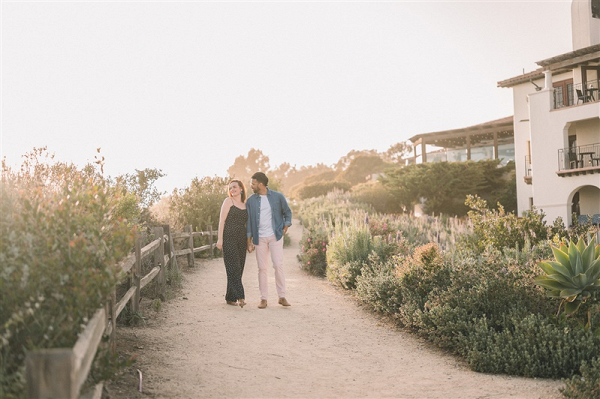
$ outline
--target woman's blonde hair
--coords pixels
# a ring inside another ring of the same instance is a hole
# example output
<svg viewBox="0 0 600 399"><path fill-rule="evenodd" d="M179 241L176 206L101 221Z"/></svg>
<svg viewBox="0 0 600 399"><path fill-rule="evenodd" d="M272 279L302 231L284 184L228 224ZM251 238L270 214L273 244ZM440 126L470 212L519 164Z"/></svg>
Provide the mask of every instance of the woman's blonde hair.
<svg viewBox="0 0 600 399"><path fill-rule="evenodd" d="M229 189L229 187L231 184L232 183L237 183L241 190L241 199L244 204L246 201L247 196L246 195L246 188L244 184L244 183L239 180L235 179L231 179L233 180L230 180L227 186L228 188L227 192L229 197L231 197L231 193Z"/></svg>

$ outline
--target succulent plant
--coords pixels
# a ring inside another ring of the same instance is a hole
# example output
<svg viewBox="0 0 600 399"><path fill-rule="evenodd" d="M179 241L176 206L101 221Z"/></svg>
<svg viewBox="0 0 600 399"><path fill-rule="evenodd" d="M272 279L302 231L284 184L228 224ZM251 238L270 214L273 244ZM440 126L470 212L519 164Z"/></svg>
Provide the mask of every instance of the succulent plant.
<svg viewBox="0 0 600 399"><path fill-rule="evenodd" d="M596 238L591 238L586 246L584 239L580 237L576 245L571 239L568 244L562 241L559 246L551 246L556 261L544 261L537 264L546 273L537 277L534 283L549 290L548 296L562 298L559 310L564 304L564 310L567 315L572 314L578 310L582 303L593 297L596 291L600 290L600 245L595 246Z"/></svg>

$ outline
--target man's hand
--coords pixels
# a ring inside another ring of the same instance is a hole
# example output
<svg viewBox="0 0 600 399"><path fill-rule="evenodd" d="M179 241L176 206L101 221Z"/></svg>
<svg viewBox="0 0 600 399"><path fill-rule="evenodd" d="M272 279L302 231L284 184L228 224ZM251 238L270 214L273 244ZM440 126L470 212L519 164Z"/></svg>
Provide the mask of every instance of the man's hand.
<svg viewBox="0 0 600 399"><path fill-rule="evenodd" d="M283 234L284 236L287 232L289 226L284 226L283 229Z"/></svg>
<svg viewBox="0 0 600 399"><path fill-rule="evenodd" d="M251 253L255 250L255 247L253 243L250 243L247 248L248 252Z"/></svg>

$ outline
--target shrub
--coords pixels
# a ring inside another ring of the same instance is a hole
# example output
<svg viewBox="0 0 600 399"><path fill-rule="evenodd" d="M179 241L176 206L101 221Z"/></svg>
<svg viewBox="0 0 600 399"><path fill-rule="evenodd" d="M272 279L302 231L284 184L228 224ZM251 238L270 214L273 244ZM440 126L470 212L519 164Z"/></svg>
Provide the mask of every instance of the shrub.
<svg viewBox="0 0 600 399"><path fill-rule="evenodd" d="M343 181L330 181L326 182L319 182L303 186L303 187L298 190L298 195L300 199L305 199L323 196L334 190L348 191L351 187L350 183Z"/></svg>
<svg viewBox="0 0 600 399"><path fill-rule="evenodd" d="M354 201L371 205L376 212L383 213L399 213L403 212L403 208L394 197L380 182L375 180L370 182L361 184L353 187L351 191L351 197Z"/></svg>
<svg viewBox="0 0 600 399"><path fill-rule="evenodd" d="M115 213L119 198L101 175L102 163L98 163L100 168L90 165L80 170L70 164L54 162L50 156L43 159L45 149L28 154L19 172L14 172L3 164L1 185L0 240L0 344L0 397L19 397L24 395L24 362L27 352L41 348L72 347L88 320L98 308L104 304L118 279L117 262L128 253L133 244L134 231Z"/></svg>
<svg viewBox="0 0 600 399"><path fill-rule="evenodd" d="M574 376L569 380L565 381L566 385L562 392L565 397L577 399L594 398L600 397L600 358L596 358L589 361L583 361L579 370L580 374Z"/></svg>
<svg viewBox="0 0 600 399"><path fill-rule="evenodd" d="M425 310L425 306L430 296L435 294L439 289L444 289L450 279L450 273L443 260L442 255L437 245L432 242L423 246L417 247L412 256L406 258L396 266L395 272L401 286L401 291L403 300L399 315L402 322L408 326L418 326L416 321L421 313Z"/></svg>
<svg viewBox="0 0 600 399"><path fill-rule="evenodd" d="M532 314L524 316L520 314L506 315L505 327L500 331L489 325L485 317L480 319L474 325L468 337L463 337L465 348L469 348L466 354L467 361L473 370L487 373L519 375L529 377L552 378L569 377L578 372L584 361L591 361L598 356L600 340L591 330L580 328L576 325L540 314Z"/></svg>
<svg viewBox="0 0 600 399"><path fill-rule="evenodd" d="M340 223L336 224L334 233L330 239L327 254L327 276L329 280L347 289L353 289L355 286L356 278L359 274L363 264L367 259L372 250L370 233L367 225L356 221L352 221L347 223Z"/></svg>
<svg viewBox="0 0 600 399"><path fill-rule="evenodd" d="M369 262L362 270L361 275L357 276L356 281L356 291L359 299L374 309L375 311L394 315L399 311L402 303L402 289L398 278L395 274L395 264L401 259L397 257L393 257L386 262Z"/></svg>
<svg viewBox="0 0 600 399"><path fill-rule="evenodd" d="M324 277L326 274L326 265L327 267L326 257L328 241L328 237L327 226L324 224L316 224L312 226L304 229L301 244L301 251L299 257L301 263L301 267L310 273L317 276Z"/></svg>
<svg viewBox="0 0 600 399"><path fill-rule="evenodd" d="M205 177L201 179L194 178L189 186L184 189L174 191L171 197L171 210L175 217L178 224L176 228L181 230L185 226L191 224L194 231L205 231L210 224L216 231L219 220L220 210L223 201L227 194L227 187L228 179L219 177Z"/></svg>
<svg viewBox="0 0 600 399"><path fill-rule="evenodd" d="M468 195L465 204L472 209L467 213L471 222L472 221L475 238L472 242L481 252L490 245L499 250L506 248L523 248L527 241L534 245L550 238L549 234L550 230L546 225L544 221L544 213L535 211L526 211L522 218L518 218L514 213L506 213L503 207L498 203L498 210L490 210L487 205L486 201L476 196Z"/></svg>

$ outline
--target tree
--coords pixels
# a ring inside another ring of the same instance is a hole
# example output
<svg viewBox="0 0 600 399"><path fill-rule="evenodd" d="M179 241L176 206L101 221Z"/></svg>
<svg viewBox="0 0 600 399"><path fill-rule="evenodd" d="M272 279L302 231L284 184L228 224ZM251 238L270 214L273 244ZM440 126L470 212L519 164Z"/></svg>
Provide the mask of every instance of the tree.
<svg viewBox="0 0 600 399"><path fill-rule="evenodd" d="M412 152L413 147L410 143L406 142L400 142L392 145L387 151L383 153L384 160L389 162L398 163L404 158Z"/></svg>
<svg viewBox="0 0 600 399"><path fill-rule="evenodd" d="M492 204L497 204L501 199L506 202L505 207L508 212L512 211L515 201L510 199L511 193L514 193L514 163L510 163L504 167L500 167L499 160L486 160L477 162L472 161L464 162L439 162L411 165L404 167L397 167L386 171L386 176L379 179L389 191L406 209L411 210L415 204L425 200L425 211L429 213L442 213L454 215L465 215L469 209L464 203L467 195L477 195Z"/></svg>
<svg viewBox="0 0 600 399"><path fill-rule="evenodd" d="M116 178L116 186L122 188L128 193L135 195L138 200L141 209L146 210L156 202L159 201L164 192L159 192L155 185L156 181L160 178L165 176L162 170L154 168L147 168L142 170L135 170L135 173L129 173L121 175Z"/></svg>
<svg viewBox="0 0 600 399"><path fill-rule="evenodd" d="M346 155L341 157L336 164L335 167L336 170L345 170L355 158L364 155L376 155L378 154L376 150L352 150Z"/></svg>
<svg viewBox="0 0 600 399"><path fill-rule="evenodd" d="M194 229L203 230L210 224L215 229L219 221L220 210L223 200L227 194L227 187L228 179L219 177L203 177L202 179L194 178L189 187L181 190L175 190L171 198L171 208L178 223L177 229L191 224Z"/></svg>
<svg viewBox="0 0 600 399"><path fill-rule="evenodd" d="M260 171L266 173L269 171L269 157L263 154L261 150L251 148L248 153L247 157L241 155L236 158L233 165L228 168L227 172L230 177L240 180L246 184L250 181L252 175L256 172Z"/></svg>
<svg viewBox="0 0 600 399"><path fill-rule="evenodd" d="M346 169L339 175L339 179L347 181L353 186L361 183L365 183L368 177L373 174L380 173L392 165L387 163L378 155L367 155L361 154L352 159Z"/></svg>

